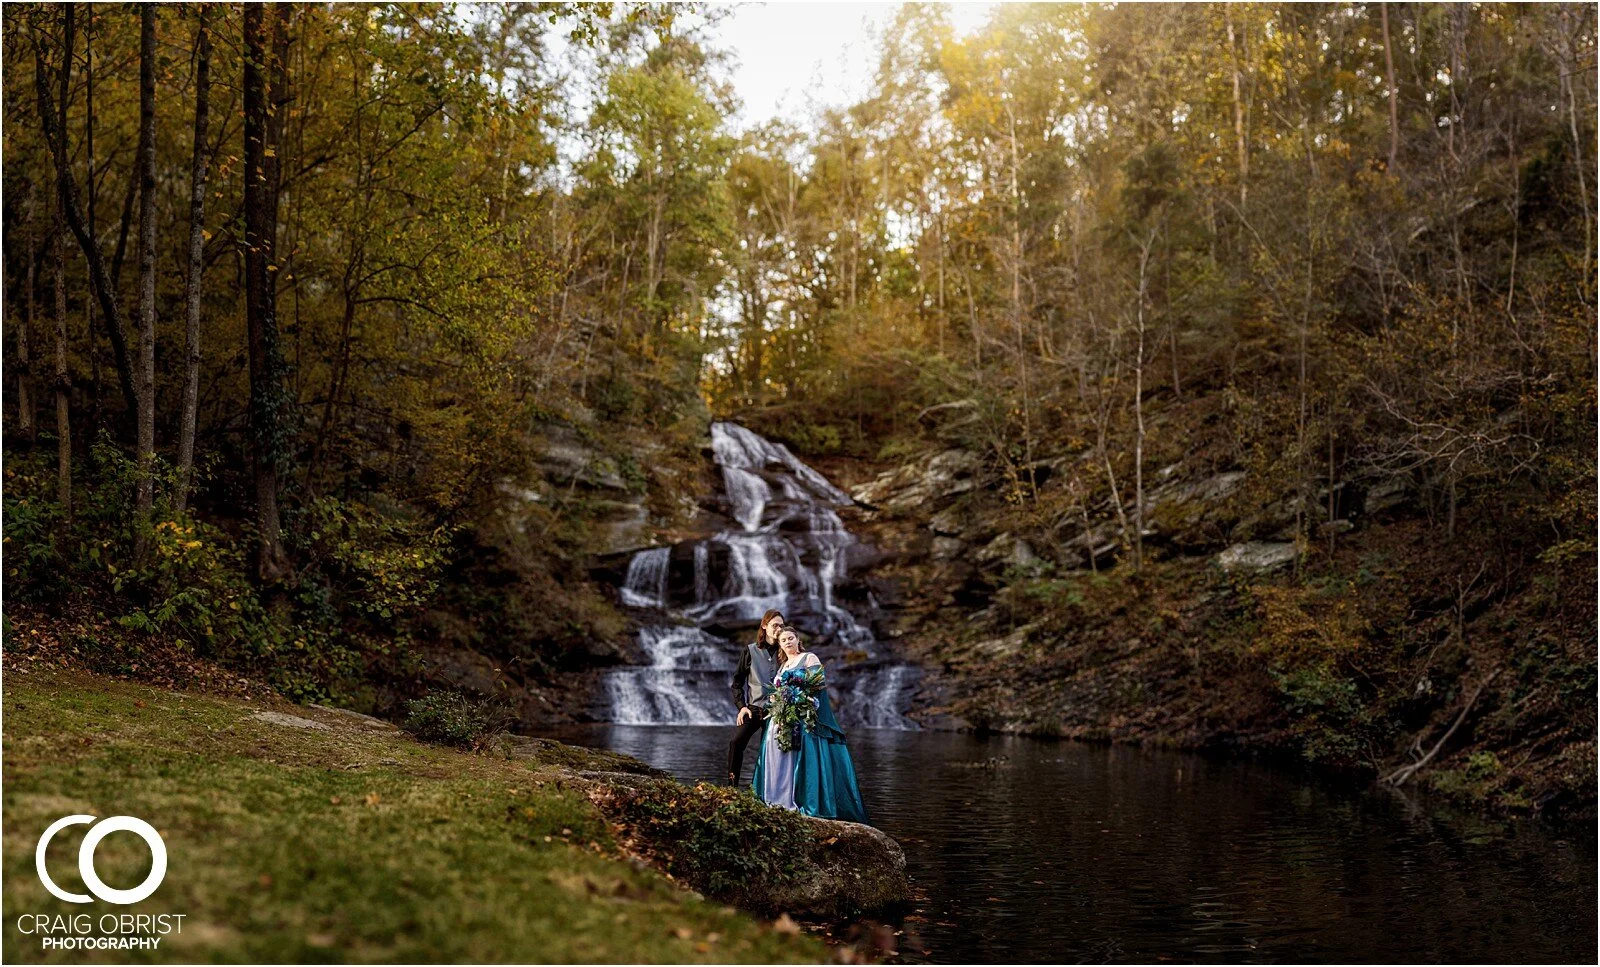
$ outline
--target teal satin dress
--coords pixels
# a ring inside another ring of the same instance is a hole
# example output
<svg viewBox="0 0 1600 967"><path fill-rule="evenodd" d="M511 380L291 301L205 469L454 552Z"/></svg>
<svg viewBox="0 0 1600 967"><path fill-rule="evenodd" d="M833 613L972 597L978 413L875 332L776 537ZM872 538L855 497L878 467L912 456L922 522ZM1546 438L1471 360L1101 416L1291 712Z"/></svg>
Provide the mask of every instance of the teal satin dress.
<svg viewBox="0 0 1600 967"><path fill-rule="evenodd" d="M844 734L831 708L828 690L825 686L819 694L818 722L815 730L803 729L799 746L791 753L778 750L769 724L763 738L752 781L752 788L758 797L809 816L863 823L869 822ZM805 676L807 665L803 664L779 672L776 682L780 687L790 678L797 680ZM792 770L792 782L784 782L789 776L767 775L772 768ZM792 790L792 805L788 800Z"/></svg>

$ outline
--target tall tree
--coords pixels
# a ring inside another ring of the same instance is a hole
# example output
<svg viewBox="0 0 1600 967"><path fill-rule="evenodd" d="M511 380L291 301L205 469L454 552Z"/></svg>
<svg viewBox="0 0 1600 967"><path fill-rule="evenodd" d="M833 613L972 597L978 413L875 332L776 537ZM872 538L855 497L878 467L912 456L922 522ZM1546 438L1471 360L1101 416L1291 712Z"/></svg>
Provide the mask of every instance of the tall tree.
<svg viewBox="0 0 1600 967"><path fill-rule="evenodd" d="M17 395L19 432L30 444L35 436L35 404L33 396L32 351L30 340L35 318L36 260L37 253L34 234L36 200L34 186L30 183L24 209L26 266L25 271L24 313L18 331L18 388Z"/></svg>
<svg viewBox="0 0 1600 967"><path fill-rule="evenodd" d="M57 487L57 500L65 516L70 520L73 512L72 473L72 438L70 416L71 377L68 344L67 303L65 273L65 250L67 239L62 197L58 192L54 208L51 244L52 252L52 281L54 312L54 391L58 450Z"/></svg>
<svg viewBox="0 0 1600 967"><path fill-rule="evenodd" d="M1238 161L1239 204L1242 208L1247 200L1249 176L1249 155L1242 90L1241 72L1238 57L1231 3L1223 3L1229 57L1233 106L1234 130Z"/></svg>
<svg viewBox="0 0 1600 967"><path fill-rule="evenodd" d="M243 79L244 234L242 239L245 282L247 345L250 376L250 421L258 535L257 574L264 583L273 584L286 578L291 568L283 542L279 504L279 477L288 441L289 403L283 381L283 364L278 339L273 256L277 226L276 145L271 139L276 126L270 116L269 70L273 70L279 32L285 30L283 5L248 4L242 12L245 49Z"/></svg>
<svg viewBox="0 0 1600 967"><path fill-rule="evenodd" d="M111 344L120 386L128 412L137 412L138 400L127 344L125 323L119 302L115 278L107 271L104 256L84 220L77 182L72 173L66 133L66 115L70 94L71 52L73 48L75 3L63 3L61 7L62 38L60 67L57 71L58 93L52 93L44 65L43 41L35 29L36 81L41 128L53 159L60 203L67 225L81 248L88 264L91 290L99 305Z"/></svg>
<svg viewBox="0 0 1600 967"><path fill-rule="evenodd" d="M155 110L156 4L140 4L140 120L137 159L140 183L139 290L138 307L139 321L137 383L137 460L138 472L135 531L137 544L142 550L147 544L153 502L155 451L155 392L156 206Z"/></svg>
<svg viewBox="0 0 1600 967"><path fill-rule="evenodd" d="M1399 143L1398 90L1395 75L1394 61L1387 2L1381 2L1380 9L1385 59L1385 71L1389 116L1389 141L1387 170L1392 173L1397 171Z"/></svg>
<svg viewBox="0 0 1600 967"><path fill-rule="evenodd" d="M201 356L201 310L204 261L206 190L210 155L207 140L209 116L211 42L208 20L211 5L204 3L198 5L194 68L195 104L191 181L188 259L185 294L186 341L183 390L179 428L178 463L174 504L180 512L186 509L193 468Z"/></svg>

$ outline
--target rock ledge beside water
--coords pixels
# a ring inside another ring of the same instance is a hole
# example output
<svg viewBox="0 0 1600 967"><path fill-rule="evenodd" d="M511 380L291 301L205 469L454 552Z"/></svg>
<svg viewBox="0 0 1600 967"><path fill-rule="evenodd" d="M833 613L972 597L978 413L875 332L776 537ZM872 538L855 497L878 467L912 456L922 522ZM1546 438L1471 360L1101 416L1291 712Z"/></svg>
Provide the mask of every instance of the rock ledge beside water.
<svg viewBox="0 0 1600 967"><path fill-rule="evenodd" d="M619 772L577 772L591 800L621 827L630 847L705 894L753 911L830 918L882 911L906 903L911 897L903 849L892 837L869 825L808 817L762 805L744 791L703 784L690 787L669 779Z"/></svg>

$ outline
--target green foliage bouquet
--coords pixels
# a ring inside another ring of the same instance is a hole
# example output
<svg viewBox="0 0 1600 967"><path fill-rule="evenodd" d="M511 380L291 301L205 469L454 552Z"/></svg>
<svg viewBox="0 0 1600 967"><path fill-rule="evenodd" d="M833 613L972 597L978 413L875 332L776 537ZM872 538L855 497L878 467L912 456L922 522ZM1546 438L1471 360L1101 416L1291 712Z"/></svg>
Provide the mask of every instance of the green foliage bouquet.
<svg viewBox="0 0 1600 967"><path fill-rule="evenodd" d="M814 732L817 727L824 677L821 667L813 667L808 669L792 669L780 673L775 682L776 688L770 704L770 714L776 730L776 740L781 751L791 752L799 747L802 729Z"/></svg>

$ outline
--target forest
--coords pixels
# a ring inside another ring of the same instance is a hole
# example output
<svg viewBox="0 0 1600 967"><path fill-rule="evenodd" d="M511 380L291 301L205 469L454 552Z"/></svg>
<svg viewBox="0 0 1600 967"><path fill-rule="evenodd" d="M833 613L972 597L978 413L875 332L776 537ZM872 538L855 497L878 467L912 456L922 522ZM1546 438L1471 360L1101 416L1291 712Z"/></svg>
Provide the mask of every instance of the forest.
<svg viewBox="0 0 1600 967"><path fill-rule="evenodd" d="M571 675L627 658L627 619L593 568L611 555L691 526L710 418L736 418L854 484L951 448L975 455L980 486L960 511L1029 550L980 575L906 564L908 653L946 674L942 702L977 726L1093 737L1162 736L1192 745L1267 744L1329 767L1393 775L1432 757L1470 714L1472 743L1438 786L1515 810L1593 809L1595 709L1596 17L1591 4L1000 4L979 31L958 34L940 4L904 3L878 41L872 89L854 104L742 127L712 4L7 4L4 13L4 563L7 661L51 654L120 674L182 680L201 661L266 681L285 696L385 712L437 682L440 647L469 653L553 703ZM1138 675L1111 674L1092 721L1063 726L1063 679L1100 667L1130 638L1160 653ZM1266 537L1292 549L1286 570L1257 578L1203 576L1195 552ZM1160 487L1227 473L1227 524L1174 520ZM1042 644L987 665L963 656L966 612L982 610L980 637L1029 628ZM1043 692L1017 699L1016 668L1037 672Z"/></svg>

